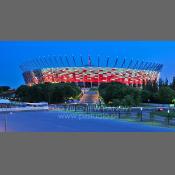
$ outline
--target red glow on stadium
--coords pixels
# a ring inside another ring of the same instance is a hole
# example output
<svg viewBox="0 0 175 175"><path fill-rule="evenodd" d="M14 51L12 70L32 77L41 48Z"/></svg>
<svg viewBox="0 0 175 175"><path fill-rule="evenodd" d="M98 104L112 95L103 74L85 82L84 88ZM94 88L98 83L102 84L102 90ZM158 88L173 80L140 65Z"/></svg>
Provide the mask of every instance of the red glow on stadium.
<svg viewBox="0 0 175 175"><path fill-rule="evenodd" d="M28 63L21 66L23 71L23 74L26 84L31 85L43 83L59 83L63 82L68 83L76 83L81 86L87 86L89 82L89 84L97 86L101 83L117 82L128 85L133 85L140 86L147 83L149 81L154 82L158 80L160 73L161 68L162 69L163 65L154 63L142 62L140 63L137 61L130 60L128 64L124 58L121 62L121 64L119 64L118 58L112 63L116 64L109 66L109 58L107 59L106 66L102 65L101 67L99 64L99 57L98 60L98 64L92 67L92 61L89 56L87 60L88 64L84 66L82 56L79 62L74 57L72 58L74 65L71 64L71 58L68 59L67 57L64 59L56 57L52 57L48 59L40 59ZM47 65L46 63L47 60Z"/></svg>

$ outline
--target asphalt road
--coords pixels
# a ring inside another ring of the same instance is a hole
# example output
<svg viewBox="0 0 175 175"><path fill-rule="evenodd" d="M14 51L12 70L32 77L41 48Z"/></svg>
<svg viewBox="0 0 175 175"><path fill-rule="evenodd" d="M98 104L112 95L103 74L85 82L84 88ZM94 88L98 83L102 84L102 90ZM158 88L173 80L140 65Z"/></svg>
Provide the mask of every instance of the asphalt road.
<svg viewBox="0 0 175 175"><path fill-rule="evenodd" d="M9 132L175 132L175 128L162 127L158 126L153 126L149 125L139 122L129 122L125 120L119 119L96 118L94 115L88 115L80 113L80 114L70 112L56 111L42 111L38 112L24 112L4 113L0 113L0 131L4 133L6 123L6 131Z"/></svg>

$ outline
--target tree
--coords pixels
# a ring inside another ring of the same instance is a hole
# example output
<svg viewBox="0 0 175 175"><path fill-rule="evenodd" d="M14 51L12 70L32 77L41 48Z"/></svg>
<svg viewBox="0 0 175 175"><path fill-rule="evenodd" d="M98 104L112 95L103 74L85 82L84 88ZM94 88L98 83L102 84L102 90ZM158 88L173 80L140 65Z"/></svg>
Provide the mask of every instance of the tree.
<svg viewBox="0 0 175 175"><path fill-rule="evenodd" d="M169 83L167 77L165 80L164 86L168 87Z"/></svg>
<svg viewBox="0 0 175 175"><path fill-rule="evenodd" d="M121 105L121 101L118 99L112 99L111 104L111 106L120 106Z"/></svg>
<svg viewBox="0 0 175 175"><path fill-rule="evenodd" d="M108 105L117 106L121 105L124 106L129 106L133 105L134 106L138 105L141 101L140 89L139 91L139 89L124 85L125 84L115 83L107 83L104 85L105 84L100 85L99 90L100 95L103 99L106 104Z"/></svg>
<svg viewBox="0 0 175 175"><path fill-rule="evenodd" d="M16 93L16 97L20 98L21 101L32 102L37 102L46 101L50 103L59 103L63 102L71 97L74 98L80 94L81 92L80 88L74 84L70 83L56 83L54 84L50 83L46 83L44 84L40 84L31 86L31 87L24 85L20 86L17 90Z"/></svg>
<svg viewBox="0 0 175 175"><path fill-rule="evenodd" d="M141 92L141 94L142 102L147 103L149 103L151 101L152 97L152 93L150 91L146 90L143 89Z"/></svg>
<svg viewBox="0 0 175 175"><path fill-rule="evenodd" d="M8 86L0 86L0 93L2 93L9 90L11 88Z"/></svg>
<svg viewBox="0 0 175 175"><path fill-rule="evenodd" d="M146 90L152 93L154 93L158 92L159 86L157 82L158 81L151 82L153 81L148 81L147 83L143 88L143 90ZM161 83L162 83L162 82L161 81Z"/></svg>
<svg viewBox="0 0 175 175"><path fill-rule="evenodd" d="M156 81L154 81L152 86L153 86L152 88L152 92L155 93L157 93L159 89L158 82Z"/></svg>
<svg viewBox="0 0 175 175"><path fill-rule="evenodd" d="M172 101L175 97L175 91L173 90L169 87L161 87L158 94L159 102L162 103L168 104L172 102Z"/></svg>
<svg viewBox="0 0 175 175"><path fill-rule="evenodd" d="M164 85L164 83L162 79L160 77L159 82L159 88L163 87Z"/></svg>
<svg viewBox="0 0 175 175"><path fill-rule="evenodd" d="M175 89L175 77L174 75L173 80L170 86L174 91Z"/></svg>
<svg viewBox="0 0 175 175"><path fill-rule="evenodd" d="M121 104L123 106L130 107L135 105L136 102L135 102L133 97L129 95L127 95L122 99Z"/></svg>
<svg viewBox="0 0 175 175"><path fill-rule="evenodd" d="M29 94L30 92L29 91L30 87L25 85L23 85L19 87L16 91L16 98L17 96L20 100L26 102L24 101L29 101Z"/></svg>

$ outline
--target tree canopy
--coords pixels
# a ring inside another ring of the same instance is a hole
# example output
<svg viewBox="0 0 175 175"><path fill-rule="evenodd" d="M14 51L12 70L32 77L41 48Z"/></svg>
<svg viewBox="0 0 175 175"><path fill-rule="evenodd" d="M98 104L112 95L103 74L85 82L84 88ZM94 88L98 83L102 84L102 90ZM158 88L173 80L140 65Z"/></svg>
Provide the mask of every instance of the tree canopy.
<svg viewBox="0 0 175 175"><path fill-rule="evenodd" d="M104 101L107 105L116 106L136 106L140 103L155 103L168 104L172 103L173 99L175 99L175 88L174 90L175 83L175 79L174 77L172 84L169 84L167 78L164 82L161 78L158 82L147 82L147 84L143 85L143 87L139 89L140 88L135 88L125 85L118 83L105 83L101 84L99 88L99 92Z"/></svg>
<svg viewBox="0 0 175 175"><path fill-rule="evenodd" d="M20 99L22 101L33 102L37 102L46 101L50 103L61 103L69 99L70 98L76 98L81 92L80 88L74 84L72 83L53 83L55 84L49 83L45 83L47 84L40 84L31 86L23 85L19 87L16 91L16 97Z"/></svg>
<svg viewBox="0 0 175 175"><path fill-rule="evenodd" d="M138 105L141 101L140 94L140 90L136 88L127 86L119 83L104 83L106 84L101 84L99 88L99 92L103 99L106 104L113 106L134 106Z"/></svg>
<svg viewBox="0 0 175 175"><path fill-rule="evenodd" d="M0 86L0 93L2 93L7 91L11 88L8 86Z"/></svg>

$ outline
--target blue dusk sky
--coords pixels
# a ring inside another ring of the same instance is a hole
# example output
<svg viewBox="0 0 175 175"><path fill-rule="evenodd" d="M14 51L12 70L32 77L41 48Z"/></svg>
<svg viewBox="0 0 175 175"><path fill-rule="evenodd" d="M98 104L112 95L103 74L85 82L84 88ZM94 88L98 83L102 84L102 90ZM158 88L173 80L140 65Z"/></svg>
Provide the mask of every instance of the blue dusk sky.
<svg viewBox="0 0 175 175"><path fill-rule="evenodd" d="M163 79L167 77L171 82L173 76L175 76L175 42L163 41L101 41L76 41L78 42L70 41L16 41L0 41L0 85L8 85L14 88L19 86L24 83L21 70L18 66L28 60L36 58L40 56L56 55L60 56L71 56L73 55L78 57L81 55L85 58L89 55L94 58L99 55L102 57L107 56L112 57L116 57L130 59L160 63L164 65L161 75Z"/></svg>

